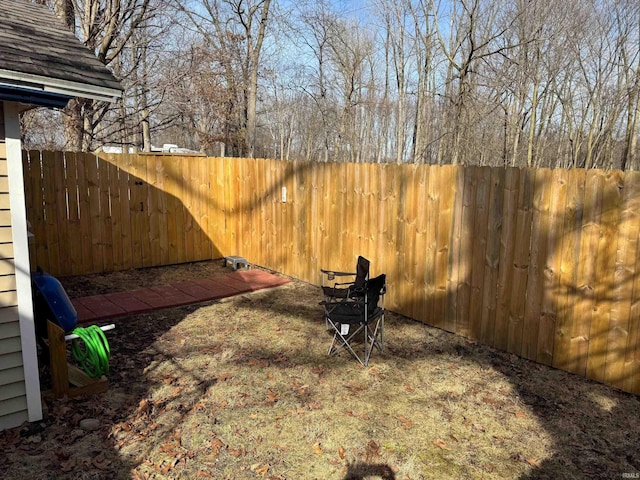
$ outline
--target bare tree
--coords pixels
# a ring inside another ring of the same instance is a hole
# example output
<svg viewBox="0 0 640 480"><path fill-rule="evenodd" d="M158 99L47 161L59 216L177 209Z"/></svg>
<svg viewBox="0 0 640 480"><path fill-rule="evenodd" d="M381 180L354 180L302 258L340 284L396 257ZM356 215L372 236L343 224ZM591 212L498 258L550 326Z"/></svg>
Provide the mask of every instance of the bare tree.
<svg viewBox="0 0 640 480"><path fill-rule="evenodd" d="M254 156L256 137L256 107L261 53L267 29L271 0L199 0L191 2L175 2L177 8L188 20L192 29L200 35L209 48L215 50L224 70L224 76L229 92L229 98L237 99L241 106L241 115L232 122L228 122L227 141L229 147L226 151L232 155Z"/></svg>

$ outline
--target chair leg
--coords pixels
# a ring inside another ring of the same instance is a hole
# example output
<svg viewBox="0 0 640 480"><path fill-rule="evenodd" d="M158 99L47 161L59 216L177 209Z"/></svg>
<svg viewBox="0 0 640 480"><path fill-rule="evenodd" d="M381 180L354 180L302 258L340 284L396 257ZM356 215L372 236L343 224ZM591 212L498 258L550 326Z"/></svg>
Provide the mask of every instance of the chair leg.
<svg viewBox="0 0 640 480"><path fill-rule="evenodd" d="M365 326L361 325L345 337L340 331L340 324L335 324L329 318L328 320L334 331L334 335L330 346L328 352L330 356L336 355L340 350L345 349L362 365L366 367L368 362L368 358L366 355L366 345L367 331L364 332L365 338L365 361L363 361L350 344L351 340L362 331Z"/></svg>

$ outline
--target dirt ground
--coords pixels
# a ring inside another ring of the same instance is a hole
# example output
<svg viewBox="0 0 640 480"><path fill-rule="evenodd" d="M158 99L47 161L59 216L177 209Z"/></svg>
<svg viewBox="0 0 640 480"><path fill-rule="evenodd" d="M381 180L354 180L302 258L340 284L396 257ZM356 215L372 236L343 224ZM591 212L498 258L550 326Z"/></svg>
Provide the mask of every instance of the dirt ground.
<svg viewBox="0 0 640 480"><path fill-rule="evenodd" d="M346 355L326 356L330 339L323 323L319 288L295 280L285 286L198 305L164 310L115 320L116 329L108 334L111 350L108 393L91 397L46 401L45 420L0 433L0 479L188 479L195 478L236 479L508 479L640 478L640 398L509 355L392 313L386 315L385 352L374 352L368 369ZM118 291L228 273L217 261L188 265L61 279L70 297ZM85 425L87 419L97 420L91 429ZM43 383L48 376L43 365Z"/></svg>

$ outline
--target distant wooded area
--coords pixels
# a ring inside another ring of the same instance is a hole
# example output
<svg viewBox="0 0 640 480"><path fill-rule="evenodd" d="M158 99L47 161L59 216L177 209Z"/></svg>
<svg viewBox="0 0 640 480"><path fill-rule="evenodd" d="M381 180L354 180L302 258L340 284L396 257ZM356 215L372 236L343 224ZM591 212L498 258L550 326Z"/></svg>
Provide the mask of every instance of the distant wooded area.
<svg viewBox="0 0 640 480"><path fill-rule="evenodd" d="M26 148L86 151L110 144L129 150L150 151L152 146L170 143L212 155L277 158L289 160L620 169L638 170L638 124L640 81L640 4L635 0L398 0L351 1L227 0L55 0L47 2L75 33L121 79L126 95L114 105L99 102L73 101L62 111L32 110L23 116L24 140Z"/></svg>

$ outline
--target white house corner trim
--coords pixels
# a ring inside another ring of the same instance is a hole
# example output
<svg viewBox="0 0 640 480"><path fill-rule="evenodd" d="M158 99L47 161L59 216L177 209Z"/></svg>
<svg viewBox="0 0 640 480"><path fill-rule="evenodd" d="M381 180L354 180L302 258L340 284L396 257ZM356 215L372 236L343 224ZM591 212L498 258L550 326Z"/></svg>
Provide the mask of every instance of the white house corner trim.
<svg viewBox="0 0 640 480"><path fill-rule="evenodd" d="M17 298L22 352L29 422L43 419L38 365L31 283L25 198L19 116L21 109L19 104L10 102L4 102L4 109L6 152L9 183L9 192L12 226Z"/></svg>

